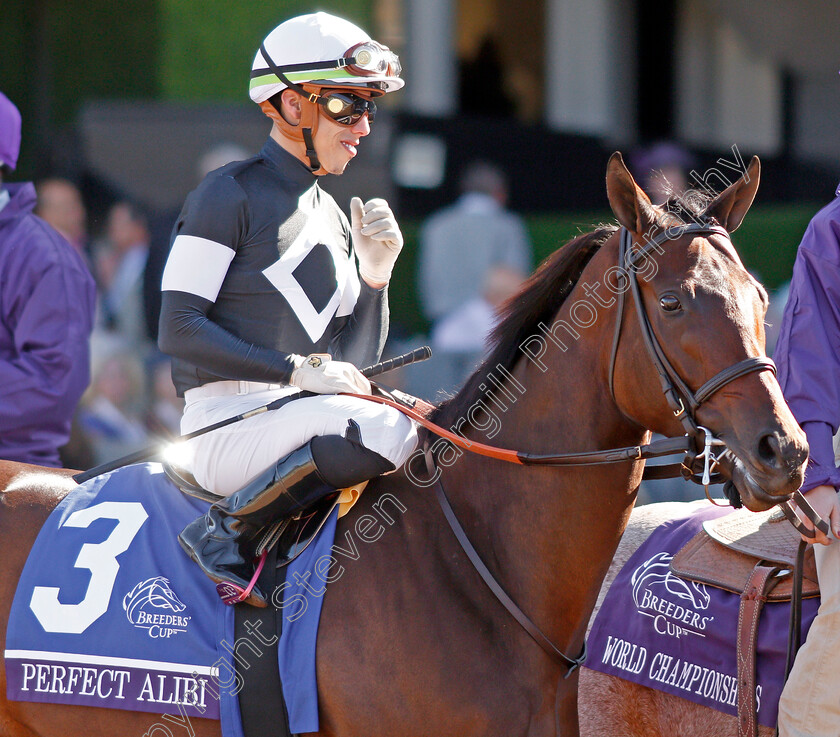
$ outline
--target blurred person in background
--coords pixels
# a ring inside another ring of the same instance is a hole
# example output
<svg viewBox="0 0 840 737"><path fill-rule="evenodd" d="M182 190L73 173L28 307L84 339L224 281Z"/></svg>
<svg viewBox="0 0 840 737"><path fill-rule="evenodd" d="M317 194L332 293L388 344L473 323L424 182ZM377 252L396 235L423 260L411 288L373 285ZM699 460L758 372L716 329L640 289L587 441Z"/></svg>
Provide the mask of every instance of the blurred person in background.
<svg viewBox="0 0 840 737"><path fill-rule="evenodd" d="M672 195L681 195L689 186L688 175L694 163L693 156L680 144L669 141L660 141L637 150L630 156L631 169L639 184L649 195L653 204L662 204Z"/></svg>
<svg viewBox="0 0 840 737"><path fill-rule="evenodd" d="M106 224L106 236L95 256L96 269L100 291L101 320L104 327L123 336L142 354L150 348L145 326L145 317L143 309L143 276L149 253L149 232L147 216L135 203L120 200L109 209Z"/></svg>
<svg viewBox="0 0 840 737"><path fill-rule="evenodd" d="M397 410L338 393L371 393L370 384L357 368L378 361L388 332L388 283L404 241L395 217L385 199L350 200L351 222L317 182L322 175L341 175L371 131L378 97L403 87L398 57L353 24L321 12L292 18L276 27L260 46L252 64L250 95L272 122L269 138L257 156L212 171L188 198L174 228L172 246L163 275L159 346L173 357L173 381L187 402L180 430L185 434L273 401L289 398L280 408L234 423L222 433L209 433L187 443L185 465L203 487L226 498L179 534L180 545L214 582L226 603L244 601L266 607L265 596L254 583L254 550L261 528L335 495L335 491L397 469L413 451L418 437L412 423ZM301 390L319 395L300 398Z"/></svg>
<svg viewBox="0 0 840 737"><path fill-rule="evenodd" d="M522 274L529 274L532 266L532 251L526 229L520 217L507 210L508 188L506 177L498 167L487 162L475 161L466 168L461 179L461 196L454 204L430 216L421 229L418 272L420 297L425 316L435 324L471 300L480 297L490 271L493 267L504 266Z"/></svg>
<svg viewBox="0 0 840 737"><path fill-rule="evenodd" d="M144 420L148 432L154 437L160 440L176 440L180 434L180 424L184 408L184 400L177 395L177 391L172 381L171 370L171 362L167 357L158 356L153 358L147 368L148 391L147 408Z"/></svg>
<svg viewBox="0 0 840 737"><path fill-rule="evenodd" d="M79 189L70 181L60 178L46 178L36 184L37 196L37 204L34 212L59 232L84 259L90 258L87 225L87 212Z"/></svg>
<svg viewBox="0 0 840 737"><path fill-rule="evenodd" d="M526 277L525 273L507 266L493 266L487 273L481 294L466 301L436 323L429 340L437 362L436 378L440 381L437 389L450 393L456 391L473 371L486 353L487 339L498 321L500 307L519 290Z"/></svg>
<svg viewBox="0 0 840 737"><path fill-rule="evenodd" d="M21 119L18 110L6 96L0 93L0 458L48 466L60 466L59 448L68 441L74 408L89 382L89 340L92 328L95 299L94 282L82 258L58 232L33 212L36 200L35 187L30 183L9 183L5 181L17 165L21 136Z"/></svg>
<svg viewBox="0 0 840 737"><path fill-rule="evenodd" d="M780 332L785 306L788 300L790 288L790 280L778 286L775 290L769 291L768 292L770 302L765 317L765 342L767 355L773 357Z"/></svg>
<svg viewBox="0 0 840 737"><path fill-rule="evenodd" d="M111 351L98 351L101 355L94 362L93 376L91 384L81 401L78 416L78 425L93 453L93 465L98 465L126 455L143 447L148 440L148 434L142 419L142 408L144 404L144 376L143 365L132 349L127 347Z"/></svg>

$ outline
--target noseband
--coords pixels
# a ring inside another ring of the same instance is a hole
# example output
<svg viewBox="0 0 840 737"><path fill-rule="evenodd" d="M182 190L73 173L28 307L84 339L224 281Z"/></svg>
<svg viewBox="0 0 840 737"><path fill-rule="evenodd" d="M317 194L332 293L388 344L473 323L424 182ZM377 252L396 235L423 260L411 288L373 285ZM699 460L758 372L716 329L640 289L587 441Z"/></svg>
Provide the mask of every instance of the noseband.
<svg viewBox="0 0 840 737"><path fill-rule="evenodd" d="M775 363L765 355L747 358L724 369L708 380L695 391L691 390L670 362L655 334L646 311L639 283L637 266L640 258L655 250L662 253L661 244L688 234L713 234L720 235L729 240L729 233L722 227L709 224L692 223L674 228L667 228L652 239L646 239L644 245L634 250L632 235L625 227L620 230L619 266L625 279L629 279L629 288L632 293L641 333L649 356L657 372L663 393L669 406L689 436L701 439L707 446L710 433L697 423L695 413L702 404L722 388L741 376L757 371L769 370L776 374ZM617 316L609 366L609 385L612 396L615 401L614 375L618 348L620 341L627 287L618 294Z"/></svg>

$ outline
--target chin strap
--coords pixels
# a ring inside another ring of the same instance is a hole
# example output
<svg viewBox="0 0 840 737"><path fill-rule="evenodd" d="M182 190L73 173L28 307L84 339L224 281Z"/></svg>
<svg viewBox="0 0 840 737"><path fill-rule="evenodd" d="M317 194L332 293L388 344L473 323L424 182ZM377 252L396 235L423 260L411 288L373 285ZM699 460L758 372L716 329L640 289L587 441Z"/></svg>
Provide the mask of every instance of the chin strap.
<svg viewBox="0 0 840 737"><path fill-rule="evenodd" d="M301 159L301 163L313 173L317 173L321 168L314 147L313 132L317 119L308 125L303 122L298 126L293 126L286 121L279 110L270 99L259 104L261 111L275 123L275 128L287 139L297 145L302 142L306 148L306 154L309 164Z"/></svg>
<svg viewBox="0 0 840 737"><path fill-rule="evenodd" d="M271 58L262 43L259 50L262 56L275 76L290 89L301 95L304 101L302 108L302 117L300 123L300 130L306 149L306 155L310 162L309 167L313 173L321 168L314 145L313 132L319 113L317 101L320 96L316 93L310 93L303 87L289 80ZM307 126L304 119L307 115L306 102L311 106L308 111L311 115L311 123ZM285 125L289 125L283 118L281 111L271 103ZM276 122L281 122L272 116Z"/></svg>
<svg viewBox="0 0 840 737"><path fill-rule="evenodd" d="M310 169L313 173L320 169L321 166L315 150L313 137L311 128L307 127L302 129L302 133L306 149L306 155L310 163Z"/></svg>

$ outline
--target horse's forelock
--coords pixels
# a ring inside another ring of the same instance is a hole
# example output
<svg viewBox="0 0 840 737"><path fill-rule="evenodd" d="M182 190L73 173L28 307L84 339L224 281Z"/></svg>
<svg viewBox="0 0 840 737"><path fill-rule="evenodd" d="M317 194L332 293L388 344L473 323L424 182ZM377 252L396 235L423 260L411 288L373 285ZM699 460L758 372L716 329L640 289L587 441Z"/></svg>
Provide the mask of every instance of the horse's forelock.
<svg viewBox="0 0 840 737"><path fill-rule="evenodd" d="M706 210L714 198L714 194L709 191L697 189L688 189L680 193L671 195L666 202L656 208L661 212L677 216L682 222L687 224L692 222L701 223L709 225L718 224L714 218L706 215Z"/></svg>

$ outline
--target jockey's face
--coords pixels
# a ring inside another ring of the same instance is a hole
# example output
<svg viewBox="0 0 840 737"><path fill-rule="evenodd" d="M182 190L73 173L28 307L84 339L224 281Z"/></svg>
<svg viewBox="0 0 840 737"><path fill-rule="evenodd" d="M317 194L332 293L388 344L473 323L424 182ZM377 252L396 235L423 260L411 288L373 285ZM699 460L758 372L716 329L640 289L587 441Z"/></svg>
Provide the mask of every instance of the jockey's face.
<svg viewBox="0 0 840 737"><path fill-rule="evenodd" d="M343 125L333 120L324 113L319 111L319 121L314 137L314 145L320 164L327 173L337 175L342 174L350 160L355 157L361 140L370 133L370 124L367 112L363 115L351 126Z"/></svg>

